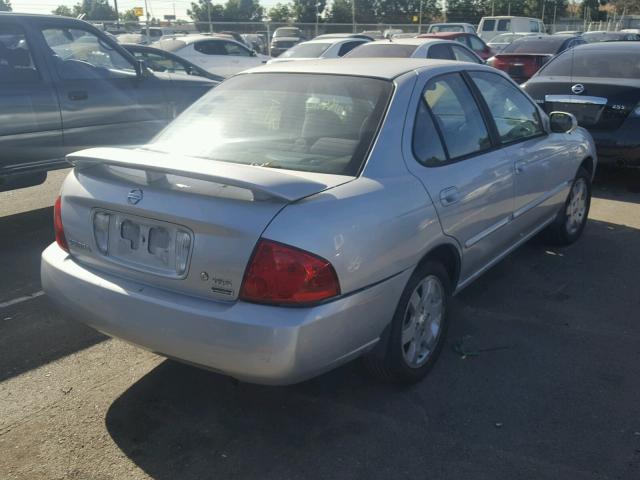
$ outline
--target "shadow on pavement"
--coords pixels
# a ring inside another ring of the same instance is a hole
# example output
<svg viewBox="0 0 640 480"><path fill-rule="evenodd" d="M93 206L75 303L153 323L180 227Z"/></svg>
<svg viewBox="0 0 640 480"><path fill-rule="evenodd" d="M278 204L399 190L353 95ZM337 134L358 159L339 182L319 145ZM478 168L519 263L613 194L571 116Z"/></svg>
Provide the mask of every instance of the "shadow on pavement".
<svg viewBox="0 0 640 480"><path fill-rule="evenodd" d="M42 296L31 300L0 309L0 382L88 347L106 339L107 337L58 313L52 306L46 297ZM0 218L0 302L31 294L41 290L40 277L40 254L54 239L52 223L52 208L48 207Z"/></svg>
<svg viewBox="0 0 640 480"><path fill-rule="evenodd" d="M636 437L640 370L637 282L640 256L627 254L640 249L640 230L601 222L590 222L583 238L571 248L551 249L536 241L526 245L456 298L448 343L438 363L422 383L406 388L376 382L362 372L358 361L307 382L289 387L264 387L235 382L228 378L167 360L115 399L106 416L106 427L121 451L154 479L351 479L444 478L505 479L522 478L553 479L640 478L640 438ZM464 358L453 346L468 340L470 354Z"/></svg>
<svg viewBox="0 0 640 480"><path fill-rule="evenodd" d="M626 168L610 166L598 166L593 187L593 196L598 198L605 199L629 202L640 203L640 168Z"/></svg>

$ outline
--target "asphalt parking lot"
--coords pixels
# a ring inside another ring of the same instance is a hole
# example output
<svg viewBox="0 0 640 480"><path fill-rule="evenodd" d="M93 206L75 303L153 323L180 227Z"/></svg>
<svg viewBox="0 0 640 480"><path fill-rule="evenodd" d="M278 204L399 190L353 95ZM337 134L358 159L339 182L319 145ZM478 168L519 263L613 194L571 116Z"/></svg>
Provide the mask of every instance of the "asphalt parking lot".
<svg viewBox="0 0 640 480"><path fill-rule="evenodd" d="M535 238L463 292L454 301L454 319L445 352L426 380L410 389L381 384L364 375L357 362L302 384L276 388L250 385L164 359L98 333L57 313L39 290L39 254L52 240L52 206L65 172L52 172L44 185L0 194L0 479L317 479L416 479L640 479L640 255L640 171L611 170L598 175L589 223L582 239L571 248L551 249Z"/></svg>

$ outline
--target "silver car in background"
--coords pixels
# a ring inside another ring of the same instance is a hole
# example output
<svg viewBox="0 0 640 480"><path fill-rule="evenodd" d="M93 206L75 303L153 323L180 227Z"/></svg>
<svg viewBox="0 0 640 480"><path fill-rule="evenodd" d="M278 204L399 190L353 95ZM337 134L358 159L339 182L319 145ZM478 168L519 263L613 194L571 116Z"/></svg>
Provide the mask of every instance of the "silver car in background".
<svg viewBox="0 0 640 480"><path fill-rule="evenodd" d="M586 223L596 159L592 138L566 113L546 114L504 74L485 66L459 62L412 59L346 59L271 64L233 77L203 97L144 148L106 148L81 151L68 157L75 167L66 180L54 210L56 241L43 252L41 272L44 291L65 311L101 331L147 349L247 381L268 384L299 382L360 356L380 376L402 382L416 382L428 372L443 346L448 323L450 298L518 246L543 229L553 242L568 244L578 239Z"/></svg>

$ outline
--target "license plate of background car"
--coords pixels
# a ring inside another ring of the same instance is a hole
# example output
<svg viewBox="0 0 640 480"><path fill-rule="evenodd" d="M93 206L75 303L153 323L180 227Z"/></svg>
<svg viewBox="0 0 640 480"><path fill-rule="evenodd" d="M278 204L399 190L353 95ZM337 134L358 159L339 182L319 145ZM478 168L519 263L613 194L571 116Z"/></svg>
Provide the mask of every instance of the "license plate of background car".
<svg viewBox="0 0 640 480"><path fill-rule="evenodd" d="M188 228L170 223L111 211L98 210L93 213L105 213L110 214L108 244L106 256L109 260L134 269L168 277L179 278L186 272L178 270L176 258L177 244L177 234L186 234L190 236L189 251L193 242L193 236ZM190 256L190 251L186 254Z"/></svg>

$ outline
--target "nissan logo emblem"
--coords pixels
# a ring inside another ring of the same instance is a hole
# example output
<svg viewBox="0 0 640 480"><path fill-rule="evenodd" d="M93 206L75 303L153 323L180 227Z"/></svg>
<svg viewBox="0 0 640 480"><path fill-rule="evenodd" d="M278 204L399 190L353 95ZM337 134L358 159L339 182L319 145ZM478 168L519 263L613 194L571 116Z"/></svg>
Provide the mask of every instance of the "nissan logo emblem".
<svg viewBox="0 0 640 480"><path fill-rule="evenodd" d="M142 199L143 197L143 191L140 189L132 189L127 196L127 200L129 204L134 205L138 204Z"/></svg>
<svg viewBox="0 0 640 480"><path fill-rule="evenodd" d="M581 84L576 84L571 87L571 90L573 93L578 95L583 93L585 89L583 85Z"/></svg>

